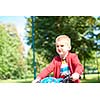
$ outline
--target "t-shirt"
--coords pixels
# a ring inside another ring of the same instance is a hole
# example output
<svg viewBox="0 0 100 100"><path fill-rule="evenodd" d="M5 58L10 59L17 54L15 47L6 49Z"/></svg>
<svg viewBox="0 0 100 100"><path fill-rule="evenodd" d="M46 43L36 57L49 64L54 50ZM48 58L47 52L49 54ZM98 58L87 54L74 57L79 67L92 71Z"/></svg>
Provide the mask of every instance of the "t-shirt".
<svg viewBox="0 0 100 100"><path fill-rule="evenodd" d="M70 70L66 61L64 60L62 60L61 69L60 70L60 74L61 76L68 75L70 74Z"/></svg>

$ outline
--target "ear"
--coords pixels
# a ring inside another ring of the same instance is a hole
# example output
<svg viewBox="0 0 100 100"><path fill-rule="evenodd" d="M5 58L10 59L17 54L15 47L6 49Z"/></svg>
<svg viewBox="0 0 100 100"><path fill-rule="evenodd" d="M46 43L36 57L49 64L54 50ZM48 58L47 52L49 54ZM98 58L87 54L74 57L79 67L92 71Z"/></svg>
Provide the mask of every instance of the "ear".
<svg viewBox="0 0 100 100"><path fill-rule="evenodd" d="M68 48L69 52L71 50L71 46L69 46Z"/></svg>

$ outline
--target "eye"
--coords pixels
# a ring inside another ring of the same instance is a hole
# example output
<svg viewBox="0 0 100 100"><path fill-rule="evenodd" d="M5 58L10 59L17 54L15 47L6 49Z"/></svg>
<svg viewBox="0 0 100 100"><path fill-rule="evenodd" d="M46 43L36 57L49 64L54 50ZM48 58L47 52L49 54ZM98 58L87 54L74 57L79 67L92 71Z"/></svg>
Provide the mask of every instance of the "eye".
<svg viewBox="0 0 100 100"><path fill-rule="evenodd" d="M64 45L61 45L61 47L64 47Z"/></svg>
<svg viewBox="0 0 100 100"><path fill-rule="evenodd" d="M56 47L59 47L59 45L56 45Z"/></svg>

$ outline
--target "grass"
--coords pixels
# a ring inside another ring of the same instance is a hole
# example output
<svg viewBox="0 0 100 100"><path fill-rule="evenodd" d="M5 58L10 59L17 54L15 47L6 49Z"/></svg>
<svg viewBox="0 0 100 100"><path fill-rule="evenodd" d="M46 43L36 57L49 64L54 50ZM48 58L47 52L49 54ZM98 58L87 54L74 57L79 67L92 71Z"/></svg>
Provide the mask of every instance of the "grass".
<svg viewBox="0 0 100 100"><path fill-rule="evenodd" d="M81 83L100 83L100 75L96 74L86 74L85 77L85 78L84 80L82 75Z"/></svg>
<svg viewBox="0 0 100 100"><path fill-rule="evenodd" d="M100 83L100 80L94 79L90 80L88 79L84 79L86 80L81 80L81 83Z"/></svg>
<svg viewBox="0 0 100 100"><path fill-rule="evenodd" d="M96 74L87 74L86 73L85 78L84 80L82 75L81 82L82 83L100 83L100 75ZM31 83L33 79L34 78L30 78L26 79L22 79L12 80L11 79L5 80L0 80L0 83Z"/></svg>
<svg viewBox="0 0 100 100"><path fill-rule="evenodd" d="M33 79L34 78L30 78L26 79L18 79L14 80L10 79L6 80L0 80L0 83L31 83Z"/></svg>

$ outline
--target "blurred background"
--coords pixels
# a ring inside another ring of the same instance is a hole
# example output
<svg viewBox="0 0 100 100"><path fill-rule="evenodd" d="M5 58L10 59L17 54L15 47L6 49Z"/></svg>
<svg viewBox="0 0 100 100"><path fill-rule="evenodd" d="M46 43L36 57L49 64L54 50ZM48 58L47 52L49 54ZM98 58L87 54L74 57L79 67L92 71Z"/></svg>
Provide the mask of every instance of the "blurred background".
<svg viewBox="0 0 100 100"><path fill-rule="evenodd" d="M80 60L84 67L84 72L82 76L81 81L83 83L99 83L100 81L100 30L100 16L0 16L0 82L7 83L31 83L33 79L37 78L36 77L41 71L52 59L57 54L55 50L55 38L59 35L64 34L68 35L71 39L72 43L71 42L72 47L71 52L76 52Z"/></svg>

